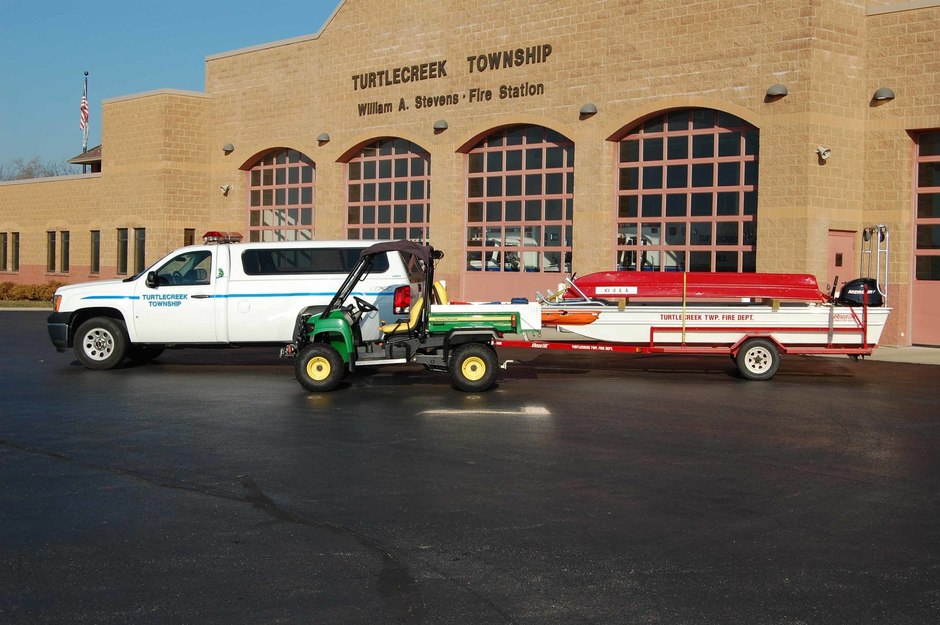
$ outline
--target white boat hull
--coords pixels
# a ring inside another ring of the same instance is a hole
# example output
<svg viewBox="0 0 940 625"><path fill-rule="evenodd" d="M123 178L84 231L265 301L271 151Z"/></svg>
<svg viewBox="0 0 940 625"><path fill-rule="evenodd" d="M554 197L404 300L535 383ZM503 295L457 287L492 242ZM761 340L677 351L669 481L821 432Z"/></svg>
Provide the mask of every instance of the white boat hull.
<svg viewBox="0 0 940 625"><path fill-rule="evenodd" d="M574 325L558 324L558 330L575 334L582 338L607 342L646 345L732 345L749 335L769 336L782 345L822 345L845 346L877 345L890 312L889 308L869 308L867 312L867 336L863 337L863 309L839 306L804 304L782 305L775 309L771 305L755 304L700 304L684 308L675 304L632 304L621 310L610 307L600 307L597 319L591 323Z"/></svg>

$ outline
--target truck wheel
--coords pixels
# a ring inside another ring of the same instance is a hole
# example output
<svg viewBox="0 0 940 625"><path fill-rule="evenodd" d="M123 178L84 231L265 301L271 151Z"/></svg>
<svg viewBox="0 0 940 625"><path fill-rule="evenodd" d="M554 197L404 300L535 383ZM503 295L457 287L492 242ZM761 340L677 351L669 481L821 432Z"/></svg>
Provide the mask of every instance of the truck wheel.
<svg viewBox="0 0 940 625"><path fill-rule="evenodd" d="M766 339L751 339L744 342L738 353L736 361L739 370L743 377L750 380L767 380L773 377L779 367L780 361L779 353L773 342Z"/></svg>
<svg viewBox="0 0 940 625"><path fill-rule="evenodd" d="M457 348L451 357L448 367L454 388L468 392L476 392L488 390L494 385L497 372L497 356L495 351L491 346L480 343L467 343Z"/></svg>
<svg viewBox="0 0 940 625"><path fill-rule="evenodd" d="M113 368L120 364L123 360L127 351L128 341L124 327L121 321L106 317L100 317L87 320L79 326L74 338L74 348L77 358L86 368L96 370L104 370Z"/></svg>
<svg viewBox="0 0 940 625"><path fill-rule="evenodd" d="M295 375L302 386L311 392L328 392L336 389L345 375L346 366L339 352L330 345L322 343L314 343L302 348L295 362Z"/></svg>

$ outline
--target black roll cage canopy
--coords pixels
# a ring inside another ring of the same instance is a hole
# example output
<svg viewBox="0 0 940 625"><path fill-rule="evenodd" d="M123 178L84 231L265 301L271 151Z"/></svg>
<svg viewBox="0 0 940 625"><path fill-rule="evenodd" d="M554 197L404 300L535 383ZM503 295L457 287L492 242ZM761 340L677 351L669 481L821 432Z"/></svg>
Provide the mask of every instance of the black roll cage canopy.
<svg viewBox="0 0 940 625"><path fill-rule="evenodd" d="M423 294L425 298L429 298L433 290L434 276L434 261L441 259L444 255L443 251L435 250L432 246L406 240L399 240L377 243L363 250L357 262L335 294L322 314L325 315L333 311L342 308L343 304L350 295L358 281L371 269L374 258L387 252L397 252L412 256L423 265L424 273L424 283ZM429 313L429 300L420 312L419 326L426 329Z"/></svg>

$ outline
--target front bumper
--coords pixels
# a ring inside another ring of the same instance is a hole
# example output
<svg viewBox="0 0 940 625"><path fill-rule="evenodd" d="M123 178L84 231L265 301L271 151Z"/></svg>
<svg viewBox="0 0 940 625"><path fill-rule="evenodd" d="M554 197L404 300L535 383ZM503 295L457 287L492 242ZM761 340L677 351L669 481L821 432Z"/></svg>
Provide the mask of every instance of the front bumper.
<svg viewBox="0 0 940 625"><path fill-rule="evenodd" d="M47 328L52 343L58 352L65 352L69 346L69 319L70 315L67 313L51 313L47 319Z"/></svg>

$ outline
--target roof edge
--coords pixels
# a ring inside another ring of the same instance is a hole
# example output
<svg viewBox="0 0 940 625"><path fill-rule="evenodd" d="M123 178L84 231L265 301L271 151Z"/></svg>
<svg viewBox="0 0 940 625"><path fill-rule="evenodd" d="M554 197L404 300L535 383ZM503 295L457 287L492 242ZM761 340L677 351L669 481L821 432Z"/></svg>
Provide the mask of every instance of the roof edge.
<svg viewBox="0 0 940 625"><path fill-rule="evenodd" d="M334 10L324 23L322 27L315 33L256 45L224 52L209 55L205 57L205 62L213 61L259 51L270 49L317 40L333 20L347 0L341 0Z"/></svg>
<svg viewBox="0 0 940 625"><path fill-rule="evenodd" d="M107 104L124 101L162 95L173 95L211 99L211 95L204 92L189 91L169 88L158 89L139 93L113 97L102 100L102 104Z"/></svg>

